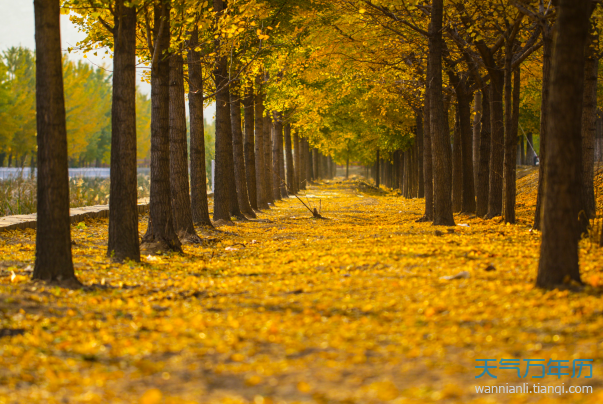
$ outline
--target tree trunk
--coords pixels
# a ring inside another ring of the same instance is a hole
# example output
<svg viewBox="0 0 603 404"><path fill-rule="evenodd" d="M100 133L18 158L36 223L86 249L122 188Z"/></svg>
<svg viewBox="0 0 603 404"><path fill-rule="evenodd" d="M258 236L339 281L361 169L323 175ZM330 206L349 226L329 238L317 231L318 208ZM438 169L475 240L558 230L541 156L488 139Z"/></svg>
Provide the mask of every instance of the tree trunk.
<svg viewBox="0 0 603 404"><path fill-rule="evenodd" d="M283 123L283 117L284 113L280 113L280 130L276 133L279 137L278 141L279 145L279 168L280 188L281 198L288 198L287 183L287 178L285 170L285 161L284 138L285 126Z"/></svg>
<svg viewBox="0 0 603 404"><path fill-rule="evenodd" d="M266 186L266 178L268 174L266 169L267 165L265 158L265 144L266 140L263 131L263 124L264 120L263 115L263 109L262 84L261 75L258 75L256 79L255 112L255 152L257 199L257 204L260 209L269 209L268 201L269 202L268 192Z"/></svg>
<svg viewBox="0 0 603 404"><path fill-rule="evenodd" d="M170 110L169 72L170 74L169 58L167 54L170 43L170 26L169 22L170 8L170 3L166 2L160 5L155 5L154 18L153 42L156 46L154 59L151 71L151 100L152 104L151 125L151 181L149 219L147 231L142 240L144 247L156 251L181 251L181 244L175 232L172 212L170 182L170 157L169 120Z"/></svg>
<svg viewBox="0 0 603 404"><path fill-rule="evenodd" d="M237 182L235 174L234 152L233 135L233 128L231 114L232 105L230 101L230 84L226 85L228 101L226 104L225 108L227 112L226 119L227 124L226 129L228 138L224 142L227 149L227 175L230 182L229 191L230 189L230 215L242 220L247 220L246 216L242 213L239 201ZM239 104L239 120L240 118L240 102ZM243 158L241 154L239 161ZM239 129L240 127L240 119L239 121ZM242 142L242 134L241 136L241 144Z"/></svg>
<svg viewBox="0 0 603 404"><path fill-rule="evenodd" d="M291 134L291 125L287 124L284 129L285 143L286 170L287 184L289 193L295 194L297 193L296 178L296 171L294 165Z"/></svg>
<svg viewBox="0 0 603 404"><path fill-rule="evenodd" d="M547 122L549 118L548 106L549 90L550 85L551 63L553 47L553 27L547 25L543 30L543 63L540 122L540 142L539 157L540 159L537 198L533 228L537 230L541 229L540 223L542 202L544 195L544 183L545 173L548 132ZM534 154L533 146L533 142L529 132L528 136L529 144L529 148ZM533 165L534 157L530 152L529 165Z"/></svg>
<svg viewBox="0 0 603 404"><path fill-rule="evenodd" d="M462 165L463 161L462 156L462 146L460 124L460 116L458 104L455 110L455 118L454 133L452 157L452 206L453 212L461 212L462 208L463 178L463 169Z"/></svg>
<svg viewBox="0 0 603 404"><path fill-rule="evenodd" d="M245 87L245 94L243 99L244 117L244 127L245 137L244 150L246 181L249 202L253 210L259 210L258 201L256 174L256 167L254 133L254 98L253 87L250 82L249 85Z"/></svg>
<svg viewBox="0 0 603 404"><path fill-rule="evenodd" d="M70 229L67 139L62 69L62 57L60 35L60 7L59 0L34 0L35 19L36 61L36 91L38 162L39 166L37 189L38 206L36 240L36 256L33 275L33 279L52 281L80 283L75 276L72 260Z"/></svg>
<svg viewBox="0 0 603 404"><path fill-rule="evenodd" d="M417 166L417 198L424 198L425 194L424 183L423 154L424 145L423 136L423 111L419 110L415 111L416 121L416 126L415 141L417 145L417 152L416 156Z"/></svg>
<svg viewBox="0 0 603 404"><path fill-rule="evenodd" d="M433 177L432 166L433 168L432 151L430 105L430 101L429 97L430 91L427 87L425 94L424 105L424 120L423 135L424 139L423 146L424 146L423 153L424 183L425 207L425 214L419 221L433 221ZM400 162L401 169L403 169L403 164Z"/></svg>
<svg viewBox="0 0 603 404"><path fill-rule="evenodd" d="M189 184L186 117L185 104L184 77L183 68L184 64L182 54L176 53L170 57L170 90L169 124L170 144L170 175L172 212L175 230L180 239L194 242L199 240L193 225Z"/></svg>
<svg viewBox="0 0 603 404"><path fill-rule="evenodd" d="M538 287L551 288L567 283L570 279L580 283L578 243L582 234L578 216L581 208L582 147L581 142L581 123L584 91L585 53L589 24L590 1L577 2L570 0L559 0L557 20L557 31L554 45L548 108L550 113L547 123L547 154L544 183L541 253L536 283Z"/></svg>
<svg viewBox="0 0 603 404"><path fill-rule="evenodd" d="M594 42L597 37L593 35L589 35L589 40L586 49L586 56L584 98L582 121L582 141L583 163L583 192L584 210L586 214L585 220L595 219L596 214L596 209L594 185L594 152L595 146L596 124L597 94L598 68L599 62L598 55L594 48Z"/></svg>
<svg viewBox="0 0 603 404"><path fill-rule="evenodd" d="M312 158L313 162L312 166L313 170L313 178L314 180L318 180L321 178L319 170L319 165L320 167L319 160L319 153L317 149L313 147L312 152Z"/></svg>
<svg viewBox="0 0 603 404"><path fill-rule="evenodd" d="M503 214L505 223L515 224L516 177L517 134L514 130L513 118L514 96L514 92L519 90L519 83L515 83L518 89L512 89L514 71L512 70L513 44L508 41L506 47L504 87L505 105L505 141L504 164L504 193L504 210ZM519 69L515 74L519 80ZM519 103L519 92L516 99Z"/></svg>
<svg viewBox="0 0 603 404"><path fill-rule="evenodd" d="M432 157L434 184L434 225L454 226L451 197L452 191L450 138L446 127L444 106L442 90L442 53L443 41L442 34L443 0L434 0L432 6L429 45L429 64L430 98L431 108L430 112L432 141Z"/></svg>
<svg viewBox="0 0 603 404"><path fill-rule="evenodd" d="M519 148L518 165L525 165L525 143L524 139L522 135L519 135L518 138L519 144Z"/></svg>
<svg viewBox="0 0 603 404"><path fill-rule="evenodd" d="M376 187L379 188L380 184L380 151L381 150L377 149L376 154L375 173L375 177Z"/></svg>
<svg viewBox="0 0 603 404"><path fill-rule="evenodd" d="M532 166L536 165L534 159L536 155L536 153L533 147L533 136L531 131L527 133L526 137L526 145L527 149L526 156L526 164ZM541 142L540 149L541 153L543 149L542 141L543 137L542 136L542 131L540 136ZM538 207L538 201L537 203L537 209Z"/></svg>
<svg viewBox="0 0 603 404"><path fill-rule="evenodd" d="M242 130L240 88L233 82L230 89L230 110L233 147L233 156L235 180L237 195L237 201L241 211L244 215L253 218L257 218L250 204L247 186L247 175L245 167L245 159L243 147L243 135Z"/></svg>
<svg viewBox="0 0 603 404"><path fill-rule="evenodd" d="M232 158L233 153L232 148L232 139L230 115L230 98L228 84L228 69L226 56L221 56L217 58L214 72L215 86L219 90L216 95L215 130L215 148L214 201L214 221L222 220L230 222L232 212L231 205L233 200L232 195L237 191L231 188L235 179L230 176L235 172L232 168L233 163ZM216 18L220 18L223 8L223 0L214 0L214 11L220 15ZM216 48L219 48L220 43L218 38L216 41Z"/></svg>
<svg viewBox="0 0 603 404"><path fill-rule="evenodd" d="M187 60L188 64L189 102L190 126L190 159L191 205L193 222L198 225L209 227L213 227L209 215L205 153L204 122L203 99L203 81L200 54L195 49L198 45L198 30L194 29L191 36Z"/></svg>
<svg viewBox="0 0 603 404"><path fill-rule="evenodd" d="M475 194L477 194L478 175L479 167L479 155L481 126L482 106L482 91L476 91L474 99L474 109L473 128L472 151L473 170L474 178Z"/></svg>
<svg viewBox="0 0 603 404"><path fill-rule="evenodd" d="M487 214L488 210L489 184L489 166L491 153L490 149L491 145L491 129L490 105L491 86L489 85L482 89L482 113L480 135L480 141L477 191L476 196L476 216L483 217Z"/></svg>
<svg viewBox="0 0 603 404"><path fill-rule="evenodd" d="M281 189L281 183L283 180L280 174L280 166L279 151L280 153L279 143L282 143L282 124L280 121L280 113L276 112L273 112L273 123L271 132L272 142L272 186L273 198L276 200L282 200Z"/></svg>
<svg viewBox="0 0 603 404"><path fill-rule="evenodd" d="M114 39L115 47L114 56L112 105L111 120L111 154L109 220L108 243L107 255L120 262L126 259L140 262L140 255L138 225L137 188L136 125L136 7L126 7L123 0L118 0L115 5L116 11L114 22Z"/></svg>
<svg viewBox="0 0 603 404"><path fill-rule="evenodd" d="M462 193L461 212L467 214L474 214L476 211L475 190L473 168L473 136L471 122L471 106L472 94L468 90L465 83L462 93L462 95L458 101L459 117L459 122L462 161Z"/></svg>
<svg viewBox="0 0 603 404"><path fill-rule="evenodd" d="M264 185L269 203L274 203L275 199L273 191L273 178L274 172L273 168L272 153L273 144L272 137L272 120L270 116L270 112L264 108L263 125L264 153L265 174ZM263 100L265 100L265 94L263 94Z"/></svg>
<svg viewBox="0 0 603 404"><path fill-rule="evenodd" d="M491 79L491 103L490 107L491 121L491 129L490 160L488 210L486 217L491 218L502 215L502 200L503 180L504 158L505 153L504 140L504 120L503 97L504 72L496 70L490 71Z"/></svg>

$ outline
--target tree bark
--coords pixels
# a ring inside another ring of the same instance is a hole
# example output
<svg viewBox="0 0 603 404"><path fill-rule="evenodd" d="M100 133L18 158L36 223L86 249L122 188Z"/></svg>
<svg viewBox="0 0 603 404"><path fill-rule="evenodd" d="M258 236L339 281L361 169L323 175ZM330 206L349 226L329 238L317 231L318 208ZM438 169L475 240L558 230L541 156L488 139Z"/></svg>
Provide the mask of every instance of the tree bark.
<svg viewBox="0 0 603 404"><path fill-rule="evenodd" d="M274 172L273 172L272 149L273 146L272 141L272 120L270 116L270 111L264 109L263 126L264 152L265 175L264 182L268 202L273 203L275 202L273 191L273 178ZM265 100L265 94L263 94L263 100Z"/></svg>
<svg viewBox="0 0 603 404"><path fill-rule="evenodd" d="M425 208L425 213L423 217L420 221L433 221L433 190L432 151L431 128L430 105L429 95L430 91L427 87L425 94L424 105L424 123L423 134L424 138L423 147L424 145L423 154L424 182ZM400 162L401 169L403 169L403 164Z"/></svg>
<svg viewBox="0 0 603 404"><path fill-rule="evenodd" d="M479 169L479 155L480 141L481 127L482 105L482 91L476 91L474 99L474 109L473 128L472 151L473 168L474 178L475 194L477 194L478 175Z"/></svg>
<svg viewBox="0 0 603 404"><path fill-rule="evenodd" d="M547 121L549 117L548 104L550 83L552 51L553 51L553 27L548 25L543 28L543 64L541 101L540 124L540 142L539 157L540 159L537 198L533 228L537 230L541 229L540 223L542 202L544 195L544 182L545 174L548 131ZM530 154L529 165L533 165L534 157L531 153L535 153L532 140L528 134L529 145L528 146L532 151Z"/></svg>
<svg viewBox="0 0 603 404"><path fill-rule="evenodd" d="M169 103L170 169L171 199L174 228L180 240L184 240L194 242L199 240L193 225L189 183L186 121L183 58L181 53L175 53L170 57L169 90L170 94Z"/></svg>
<svg viewBox="0 0 603 404"><path fill-rule="evenodd" d="M583 175L583 189L584 211L586 215L585 221L596 218L596 209L594 185L594 159L596 128L597 88L599 61L594 42L597 38L593 29L586 48L585 82L582 121L582 127Z"/></svg>
<svg viewBox="0 0 603 404"><path fill-rule="evenodd" d="M252 209L257 211L259 209L256 176L256 160L255 153L254 130L255 119L254 112L254 99L253 86L250 82L249 85L245 87L245 94L243 99L244 117L244 130L245 134L244 147L246 182L248 193L248 198Z"/></svg>
<svg viewBox="0 0 603 404"><path fill-rule="evenodd" d="M578 244L581 234L581 228L578 215L582 207L581 202L582 153L581 132L585 67L585 47L587 40L589 25L590 1L577 2L570 0L559 0L557 23L551 70L551 81L548 107L550 114L547 124L548 131L546 169L545 168L541 252L536 283L538 287L553 288L571 280L581 283L579 268L579 251Z"/></svg>
<svg viewBox="0 0 603 404"><path fill-rule="evenodd" d="M461 212L462 206L463 180L463 169L462 165L463 161L462 154L462 147L460 123L460 115L457 103L455 110L455 119L453 144L452 159L452 206L453 212Z"/></svg>
<svg viewBox="0 0 603 404"><path fill-rule="evenodd" d="M473 168L473 138L471 122L471 107L472 95L468 90L465 83L462 93L462 95L458 101L460 138L461 146L463 179L462 182L462 193L461 212L467 214L474 214L476 210L475 190Z"/></svg>
<svg viewBox="0 0 603 404"><path fill-rule="evenodd" d="M287 123L284 129L285 145L286 169L287 185L288 189L287 192L295 194L297 191L295 176L295 170L293 158L292 142L291 135L291 125Z"/></svg>
<svg viewBox="0 0 603 404"><path fill-rule="evenodd" d="M37 196L38 202L36 241L36 255L33 278L46 281L80 283L75 276L72 260L70 231L68 161L65 106L64 99L62 68L62 58L60 34L60 0L34 0L36 55L36 89L38 164Z"/></svg>
<svg viewBox="0 0 603 404"><path fill-rule="evenodd" d="M262 85L261 75L258 75L256 79L255 110L255 158L256 172L257 200L258 207L261 209L269 209L267 192L266 185L266 178L267 174L264 147L265 140L263 130L263 124L264 120L263 115L263 110Z"/></svg>
<svg viewBox="0 0 603 404"><path fill-rule="evenodd" d="M515 220L516 182L517 133L514 129L513 118L514 97L513 81L513 74L512 63L514 43L507 41L506 47L505 62L504 92L505 100L505 140L504 163L504 172L503 179L504 187L503 191L504 199L504 222L514 224ZM517 78L519 78L519 70L516 71ZM515 83L517 87L520 84Z"/></svg>
<svg viewBox="0 0 603 404"><path fill-rule="evenodd" d="M187 59L188 64L189 102L190 126L190 159L191 205L193 222L198 225L209 227L213 227L209 215L205 153L204 122L203 99L203 82L201 62L199 53L195 49L198 45L198 32L195 27L191 35Z"/></svg>
<svg viewBox="0 0 603 404"><path fill-rule="evenodd" d="M442 90L442 54L443 40L442 36L443 0L434 0L432 5L429 44L429 62L430 98L431 108L430 112L432 141L432 154L434 185L434 225L442 225L451 226L455 225L452 213L451 188L452 183L451 172L451 157L449 133L446 129L444 106Z"/></svg>
<svg viewBox="0 0 603 404"><path fill-rule="evenodd" d="M109 223L107 255L117 261L122 262L127 259L140 262L140 252L138 226L137 183L136 126L136 11L135 7L126 7L123 0L117 0L115 4L114 26L113 31L114 42L112 110L111 115L111 153Z"/></svg>
<svg viewBox="0 0 603 404"><path fill-rule="evenodd" d="M424 183L423 154L424 145L423 136L423 111L419 110L415 111L416 121L416 131L415 136L417 147L417 153L416 157L417 165L417 189L418 187L417 194L418 198L424 198L425 194Z"/></svg>
<svg viewBox="0 0 603 404"><path fill-rule="evenodd" d="M271 130L272 144L272 186L273 198L276 200L282 200L281 189L281 183L283 180L280 174L280 166L279 151L280 153L279 143L282 143L282 124L280 121L280 116L278 112L273 112L272 116L273 118L273 122Z"/></svg>
<svg viewBox="0 0 603 404"><path fill-rule="evenodd" d="M240 88L233 83L230 88L230 110L233 147L233 154L234 170L238 204L241 211L246 217L257 218L250 204L247 186L247 176L245 164L245 159L243 147L243 139L241 113L241 109Z"/></svg>
<svg viewBox="0 0 603 404"><path fill-rule="evenodd" d="M151 70L151 101L152 105L151 122L151 177L149 225L142 241L144 247L156 251L181 251L181 244L175 232L172 212L170 182L170 167L169 110L170 101L169 82L169 74L170 70L168 52L170 41L170 28L169 17L171 8L169 1L154 7L154 18L153 41L156 53Z"/></svg>
<svg viewBox="0 0 603 404"><path fill-rule="evenodd" d="M284 140L284 136L285 126L283 120L284 113L280 113L280 129L277 133L278 138L279 154L279 168L280 188L279 188L282 198L288 198L287 179L285 169L285 159Z"/></svg>
<svg viewBox="0 0 603 404"><path fill-rule="evenodd" d="M491 218L502 215L502 201L503 181L504 159L505 150L504 139L504 115L503 102L504 72L497 70L490 71L491 81L491 97L490 102L491 128L490 160L488 210L486 217Z"/></svg>
<svg viewBox="0 0 603 404"><path fill-rule="evenodd" d="M376 152L375 172L375 177L376 187L379 188L380 186L380 151L378 148Z"/></svg>
<svg viewBox="0 0 603 404"><path fill-rule="evenodd" d="M482 91L482 113L480 135L479 163L478 172L478 183L476 197L476 216L481 217L487 216L488 208L490 170L489 168L491 152L491 128L490 105L491 86L487 85Z"/></svg>
<svg viewBox="0 0 603 404"><path fill-rule="evenodd" d="M320 164L319 163L319 153L317 149L313 147L312 152L312 160L313 176L313 180L317 180L321 179L321 174L319 171Z"/></svg>
<svg viewBox="0 0 603 404"><path fill-rule="evenodd" d="M302 165L302 160L301 143L297 131L295 131L293 138L294 156L295 164L294 171L295 177L294 181L295 185L295 193L299 193L301 189L301 183L302 171L301 167Z"/></svg>

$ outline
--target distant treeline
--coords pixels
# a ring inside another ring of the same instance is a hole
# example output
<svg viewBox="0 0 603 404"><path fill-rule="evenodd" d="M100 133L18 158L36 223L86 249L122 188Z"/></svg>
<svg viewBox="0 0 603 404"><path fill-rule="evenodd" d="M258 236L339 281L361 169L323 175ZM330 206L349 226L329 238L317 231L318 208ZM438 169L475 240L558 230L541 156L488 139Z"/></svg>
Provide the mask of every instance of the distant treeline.
<svg viewBox="0 0 603 404"><path fill-rule="evenodd" d="M112 80L111 73L101 68L95 68L86 63L71 61L65 57L63 64L69 160L70 167L91 167L108 166L110 159L111 117L111 102ZM36 142L35 67L35 51L22 47L11 47L0 54L0 167L14 167L35 166ZM151 102L148 96L137 91L136 107L137 129L137 153L139 164L148 166L150 159L150 136ZM206 160L210 162L214 154L213 147L214 129L213 124L206 124Z"/></svg>

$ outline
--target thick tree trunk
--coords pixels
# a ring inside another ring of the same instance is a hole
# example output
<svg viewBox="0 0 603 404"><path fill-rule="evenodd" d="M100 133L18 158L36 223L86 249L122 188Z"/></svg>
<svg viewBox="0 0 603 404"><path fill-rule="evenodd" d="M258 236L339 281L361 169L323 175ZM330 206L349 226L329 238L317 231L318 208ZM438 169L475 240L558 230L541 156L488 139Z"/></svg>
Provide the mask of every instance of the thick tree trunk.
<svg viewBox="0 0 603 404"><path fill-rule="evenodd" d="M152 105L151 122L151 179L149 221L146 233L142 241L144 247L154 251L181 251L181 244L175 232L172 213L170 181L169 101L170 97L169 86L169 58L167 54L170 43L170 26L169 22L170 8L170 3L166 2L162 5L155 5L154 14L154 29L153 35L156 46L154 59L151 72L151 101Z"/></svg>
<svg viewBox="0 0 603 404"><path fill-rule="evenodd" d="M209 215L205 153L204 123L203 100L203 82L201 62L199 53L194 50L198 44L198 32L196 28L192 33L189 48L187 60L188 64L189 102L190 126L190 159L191 201L192 217L195 224L209 227L213 227Z"/></svg>
<svg viewBox="0 0 603 404"><path fill-rule="evenodd" d="M230 109L233 150L233 156L235 180L238 204L241 211L246 217L257 218L250 204L247 186L247 176L245 164L245 159L243 147L243 135L242 130L240 88L233 83L230 89Z"/></svg>
<svg viewBox="0 0 603 404"><path fill-rule="evenodd" d="M255 119L254 114L254 100L253 85L250 83L245 89L245 94L243 99L244 117L244 132L245 137L244 144L245 169L246 177L246 182L249 200L252 209L257 210L259 209L256 177L256 162L255 153L254 130Z"/></svg>
<svg viewBox="0 0 603 404"><path fill-rule="evenodd" d="M581 142L581 120L582 116L585 64L585 45L587 41L590 1L577 2L570 0L559 0L557 22L552 64L549 101L548 106L550 115L547 124L547 154L544 182L545 186L543 203L541 252L536 283L538 287L549 288L557 287L570 280L580 283L578 243L582 234L578 216L581 208L582 147Z"/></svg>
<svg viewBox="0 0 603 404"><path fill-rule="evenodd" d="M185 105L184 75L183 70L184 64L182 54L176 53L170 57L169 90L170 94L169 103L170 167L171 200L174 228L180 239L192 242L199 241L193 224L190 195L188 165L186 116Z"/></svg>
<svg viewBox="0 0 603 404"><path fill-rule="evenodd" d="M460 115L457 103L455 110L455 119L453 144L452 159L452 206L453 212L461 212L462 206L463 180L463 169L462 165L463 161L462 156L462 146L460 124Z"/></svg>
<svg viewBox="0 0 603 404"><path fill-rule="evenodd" d="M454 226L451 197L452 191L450 138L446 127L444 106L442 90L442 53L443 41L442 34L443 0L434 0L432 6L429 45L429 62L430 98L431 108L430 112L432 141L432 154L434 185L434 225Z"/></svg>
<svg viewBox="0 0 603 404"><path fill-rule="evenodd" d="M489 186L489 171L491 136L490 98L491 92L491 86L489 85L482 89L482 112L480 134L480 141L477 190L476 195L476 216L483 217L487 214L488 208Z"/></svg>
<svg viewBox="0 0 603 404"><path fill-rule="evenodd" d="M123 0L118 0L115 5L116 11L114 21L114 56L112 105L111 120L111 154L109 228L107 255L120 262L127 259L140 262L140 254L138 227L137 182L136 127L136 11L135 7L126 7Z"/></svg>
<svg viewBox="0 0 603 404"><path fill-rule="evenodd" d="M268 192L266 186L266 177L268 174L266 169L265 154L265 145L266 140L263 131L263 124L264 120L263 115L263 109L262 84L261 75L258 75L256 79L255 112L255 155L257 198L258 209L269 209L268 201L269 202Z"/></svg>
<svg viewBox="0 0 603 404"><path fill-rule="evenodd" d="M594 48L593 41L597 38L593 35L589 35L589 39L586 50L587 54L585 69L584 100L582 119L582 126L583 178L583 193L584 209L586 216L584 221L594 219L596 215L596 209L594 185L594 160L596 125L597 93L598 70L599 64L598 55Z"/></svg>
<svg viewBox="0 0 603 404"><path fill-rule="evenodd" d="M295 176L295 169L294 165L292 145L291 132L291 125L287 123L284 129L285 145L286 169L286 173L288 192L293 194L297 193L296 181Z"/></svg>
<svg viewBox="0 0 603 404"><path fill-rule="evenodd" d="M39 166L37 186L38 212L36 239L36 255L33 278L48 281L71 282L79 284L75 275L72 261L69 212L69 190L66 121L63 86L61 40L60 35L60 7L59 0L34 0L35 19L36 61L36 91L38 162Z"/></svg>
<svg viewBox="0 0 603 404"><path fill-rule="evenodd" d="M504 115L503 102L504 72L496 70L490 71L491 79L491 98L490 102L491 128L490 160L488 210L486 217L491 218L502 215L502 200L503 180L504 158L505 151L504 142Z"/></svg>
<svg viewBox="0 0 603 404"><path fill-rule="evenodd" d="M547 26L543 28L543 63L540 122L540 140L539 157L540 159L537 198L533 228L540 231L541 212L542 202L544 195L544 182L547 153L548 129L547 123L549 118L548 103L550 83L551 65L553 46L553 27ZM529 142L528 149L533 151L529 153L530 157L528 161L529 165L533 165L534 159L532 153L536 153L533 149L533 142L529 132L528 137Z"/></svg>

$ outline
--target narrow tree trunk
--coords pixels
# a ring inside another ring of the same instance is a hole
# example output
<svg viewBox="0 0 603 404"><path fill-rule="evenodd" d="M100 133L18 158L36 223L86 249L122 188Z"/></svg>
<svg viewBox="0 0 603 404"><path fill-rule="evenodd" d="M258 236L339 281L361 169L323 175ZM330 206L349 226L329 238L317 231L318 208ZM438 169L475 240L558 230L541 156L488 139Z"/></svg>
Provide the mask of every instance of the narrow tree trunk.
<svg viewBox="0 0 603 404"><path fill-rule="evenodd" d="M540 124L540 140L539 157L540 159L537 198L533 228L540 231L541 212L542 202L544 195L544 182L547 153L548 129L547 122L549 118L548 104L550 81L552 52L553 50L553 27L547 26L543 29L543 64L541 101ZM529 143L528 148L533 151L529 155L530 157L528 161L529 165L533 165L534 157L533 142L531 138L531 132L528 136Z"/></svg>
<svg viewBox="0 0 603 404"><path fill-rule="evenodd" d="M476 212L475 189L473 167L473 137L471 123L471 106L472 94L468 93L466 85L463 90L463 94L458 101L459 117L459 123L461 139L462 159L462 167L463 175L461 212L467 214L473 214Z"/></svg>
<svg viewBox="0 0 603 404"><path fill-rule="evenodd" d="M473 129L472 150L472 154L473 168L474 178L475 194L477 194L478 175L479 167L479 155L481 126L482 106L482 91L476 91L474 99L474 108Z"/></svg>
<svg viewBox="0 0 603 404"><path fill-rule="evenodd" d="M269 209L268 201L269 202L268 192L266 188L266 177L268 174L266 168L267 165L265 159L265 144L266 140L264 136L263 129L264 118L263 117L263 109L262 84L261 75L258 75L256 79L255 112L255 157L256 173L257 203L259 209Z"/></svg>
<svg viewBox="0 0 603 404"><path fill-rule="evenodd" d="M533 136L531 131L530 130L527 134L526 145L527 149L526 162L527 165L534 166L535 164L534 157L535 159L536 153L533 147ZM542 133L541 131L540 140L541 140L540 151L542 154L543 146L542 142L543 136L542 138ZM537 203L537 209L538 207L538 201Z"/></svg>
<svg viewBox="0 0 603 404"><path fill-rule="evenodd" d="M482 89L482 113L480 135L480 141L478 175L478 181L476 197L476 216L483 217L487 214L488 210L489 184L489 166L491 153L490 149L491 145L491 128L490 105L491 86L489 85Z"/></svg>
<svg viewBox="0 0 603 404"><path fill-rule="evenodd" d="M513 129L513 121L514 89L512 88L513 78L512 62L513 52L513 43L507 42L506 48L504 88L505 96L505 141L504 164L504 193L504 222L514 224L515 222L516 179L517 134ZM519 91L519 83L516 83L517 91ZM516 75L519 80L519 69Z"/></svg>
<svg viewBox="0 0 603 404"><path fill-rule="evenodd" d="M140 255L138 225L137 186L136 125L136 11L135 7L126 7L123 0L118 0L115 5L116 11L114 21L114 55L112 107L111 118L111 150L109 231L107 255L120 262L126 259L140 262Z"/></svg>
<svg viewBox="0 0 603 404"><path fill-rule="evenodd" d="M552 63L549 101L548 106L550 114L548 122L547 156L544 182L545 186L543 203L541 252L536 283L538 287L551 288L564 284L570 279L580 283L578 243L582 234L578 216L581 208L581 182L582 172L581 127L585 66L585 45L587 41L590 1L577 2L570 0L559 0L558 5L557 26Z"/></svg>
<svg viewBox="0 0 603 404"><path fill-rule="evenodd" d="M270 116L270 112L264 108L263 113L263 127L264 149L264 164L265 170L264 185L269 203L275 203L275 198L273 192L273 177L274 173L272 157L272 150L273 146L272 139L272 120ZM265 94L263 94L263 100L265 100Z"/></svg>
<svg viewBox="0 0 603 404"><path fill-rule="evenodd" d="M294 159L295 163L294 172L295 177L294 179L295 189L295 193L299 193L301 189L302 165L301 143L297 132L295 132L293 137Z"/></svg>
<svg viewBox="0 0 603 404"><path fill-rule="evenodd" d="M594 185L594 158L596 127L597 89L597 85L599 61L597 53L594 48L594 41L597 37L590 35L586 50L587 54L585 70L584 105L582 120L582 127L583 175L583 190L584 210L586 214L585 221L596 218L596 209Z"/></svg>
<svg viewBox="0 0 603 404"><path fill-rule="evenodd" d="M295 175L295 169L294 165L292 145L291 132L291 125L287 123L284 129L285 145L286 168L287 188L288 193L292 193L293 194L297 193Z"/></svg>
<svg viewBox="0 0 603 404"><path fill-rule="evenodd" d="M379 188L380 184L380 151L381 150L377 149L376 154L375 173L375 177L376 187Z"/></svg>
<svg viewBox="0 0 603 404"><path fill-rule="evenodd" d="M287 178L285 170L285 159L284 140L284 136L285 126L282 121L284 113L280 113L280 130L277 134L279 137L279 174L280 180L280 192L282 198L288 198L287 183Z"/></svg>
<svg viewBox="0 0 603 404"><path fill-rule="evenodd" d="M319 160L319 153L317 149L313 147L312 151L313 169L313 178L314 180L318 180L321 178L319 170L319 165L320 167Z"/></svg>
<svg viewBox="0 0 603 404"><path fill-rule="evenodd" d="M488 209L487 218L493 218L502 214L502 199L503 181L504 159L505 152L504 141L504 115L503 102L504 72L492 70L490 74L491 76L491 103L490 107L491 123L490 166Z"/></svg>
<svg viewBox="0 0 603 404"><path fill-rule="evenodd" d="M463 180L463 169L462 165L463 161L462 157L462 146L460 124L460 115L457 103L455 110L455 118L454 133L452 157L452 206L453 212L461 212L462 206Z"/></svg>
<svg viewBox="0 0 603 404"><path fill-rule="evenodd" d="M233 147L233 154L234 170L238 204L241 211L246 217L256 218L256 215L251 206L247 186L247 176L245 164L245 159L243 147L243 135L242 130L240 89L235 83L231 84L230 93L230 110Z"/></svg>
<svg viewBox="0 0 603 404"><path fill-rule="evenodd" d="M282 142L282 124L280 121L280 116L278 112L273 112L273 123L271 132L272 142L272 186L273 198L276 200L282 200L281 189L281 183L283 180L280 175L279 142Z"/></svg>
<svg viewBox="0 0 603 404"><path fill-rule="evenodd" d="M225 114L226 132L227 139L224 139L224 143L226 148L227 164L226 163L228 181L230 182L229 186L230 204L230 215L242 220L247 220L246 216L242 213L239 201L237 182L235 174L234 152L233 135L233 131L230 96L230 84L226 85L228 101L223 109L227 110ZM240 118L240 103L239 105L239 120ZM241 154L239 161L240 162L243 158ZM239 129L240 127L240 119L239 121Z"/></svg>
<svg viewBox="0 0 603 404"><path fill-rule="evenodd" d="M175 232L172 212L170 182L169 106L170 102L169 81L169 58L167 54L170 43L170 26L169 22L170 8L169 1L160 5L156 3L154 11L154 23L153 42L156 46L154 59L151 71L151 101L152 105L151 122L151 179L149 221L146 233L142 240L144 248L155 251L181 251L181 244Z"/></svg>
<svg viewBox="0 0 603 404"><path fill-rule="evenodd" d="M185 102L184 77L183 68L184 64L182 54L176 53L170 57L169 90L170 94L169 103L170 169L171 199L174 228L180 239L196 243L199 239L194 228L192 215L189 182L187 144L187 136Z"/></svg>
<svg viewBox="0 0 603 404"><path fill-rule="evenodd" d="M525 142L523 136L520 134L518 137L519 144L519 148L518 165L525 165Z"/></svg>
<svg viewBox="0 0 603 404"><path fill-rule="evenodd" d="M254 114L254 98L253 87L250 82L249 85L245 87L245 94L243 99L244 117L244 130L245 134L244 147L246 182L248 193L248 198L252 209L259 210L256 177L256 162L255 153L254 130L255 119Z"/></svg>
<svg viewBox="0 0 603 404"><path fill-rule="evenodd" d="M346 180L349 179L349 153L346 157L346 175L345 173Z"/></svg>
<svg viewBox="0 0 603 404"><path fill-rule="evenodd" d="M430 112L432 141L432 154L434 185L434 225L442 225L451 226L455 225L452 213L451 188L452 184L451 171L451 157L449 133L446 129L445 115L442 88L442 54L443 40L442 36L443 0L434 0L432 5L429 44L429 62L430 98L431 108Z"/></svg>
<svg viewBox="0 0 603 404"><path fill-rule="evenodd" d="M425 94L424 105L424 122L423 135L424 139L423 146L424 146L423 153L424 183L425 207L425 215L418 221L423 221L428 222L433 221L433 173L432 169L433 165L432 156L431 122L430 111L430 99L429 97L430 91L427 87ZM403 168L402 160L400 164L402 170Z"/></svg>
<svg viewBox="0 0 603 404"><path fill-rule="evenodd" d="M195 224L208 227L213 227L209 215L205 153L204 123L203 100L203 81L200 55L195 49L198 45L198 32L196 28L192 31L187 60L188 64L189 102L190 126L190 161L191 201L192 217Z"/></svg>
<svg viewBox="0 0 603 404"><path fill-rule="evenodd" d="M417 198L424 198L425 195L424 184L423 153L424 146L423 135L423 112L419 110L415 112L416 122L416 126L415 141L417 145L417 152L416 156L417 166Z"/></svg>
<svg viewBox="0 0 603 404"><path fill-rule="evenodd" d="M62 69L62 58L60 34L60 0L34 0L35 17L36 63L36 81L37 137L39 170L37 183L38 215L36 238L36 255L33 278L48 281L71 282L79 284L75 275L72 261L69 212L69 193L67 139Z"/></svg>

